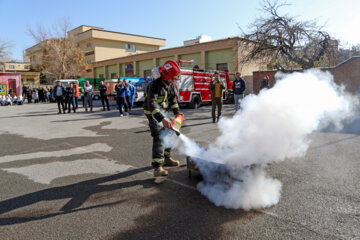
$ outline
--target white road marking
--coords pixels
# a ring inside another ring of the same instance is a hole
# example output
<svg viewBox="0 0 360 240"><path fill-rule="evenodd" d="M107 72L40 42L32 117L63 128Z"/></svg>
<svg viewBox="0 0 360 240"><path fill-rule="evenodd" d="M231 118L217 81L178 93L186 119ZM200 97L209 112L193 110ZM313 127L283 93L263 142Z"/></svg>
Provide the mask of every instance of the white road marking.
<svg viewBox="0 0 360 240"><path fill-rule="evenodd" d="M125 171L133 167L129 165L118 164L114 161L110 161L106 159L88 159L86 160L79 160L67 162L55 162L43 164L36 164L24 167L16 168L7 168L1 169L8 172L20 174L25 176L31 180L40 183L45 184L49 184L55 179L63 177L90 173L97 174L112 174Z"/></svg>
<svg viewBox="0 0 360 240"><path fill-rule="evenodd" d="M89 145L65 150L54 151L50 152L40 152L30 153L15 155L8 155L0 157L0 163L12 162L13 161L25 160L41 158L50 157L62 157L69 156L77 154L83 154L90 153L98 151L104 152L108 152L112 150L112 149L113 148L106 144L102 143L97 143Z"/></svg>

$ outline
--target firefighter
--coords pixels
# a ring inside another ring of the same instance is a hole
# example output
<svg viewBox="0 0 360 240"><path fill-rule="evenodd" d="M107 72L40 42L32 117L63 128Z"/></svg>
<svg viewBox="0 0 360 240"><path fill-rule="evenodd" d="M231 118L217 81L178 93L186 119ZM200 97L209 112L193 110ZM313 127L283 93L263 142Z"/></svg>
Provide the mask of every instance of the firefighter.
<svg viewBox="0 0 360 240"><path fill-rule="evenodd" d="M179 166L180 162L178 160L174 160L171 156L171 148L164 149L164 145L160 138L160 134L166 128L171 129L171 123L169 119L163 115L162 111L165 110L171 109L175 115L180 113L178 102L176 96L176 91L173 82L180 73L180 69L176 62L172 61L167 61L163 66L153 69L153 77L155 80L151 81L147 89L147 94L144 103L144 112L149 121L149 125L153 139L152 156L152 165L154 169L154 177L167 176L169 171L164 170L162 166ZM162 123L162 126L159 124Z"/></svg>

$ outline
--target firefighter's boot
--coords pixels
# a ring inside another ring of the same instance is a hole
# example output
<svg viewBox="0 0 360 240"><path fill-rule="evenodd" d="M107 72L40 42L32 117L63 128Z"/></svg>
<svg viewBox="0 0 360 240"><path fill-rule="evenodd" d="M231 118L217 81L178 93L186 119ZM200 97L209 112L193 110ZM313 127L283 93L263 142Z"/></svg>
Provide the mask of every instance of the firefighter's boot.
<svg viewBox="0 0 360 240"><path fill-rule="evenodd" d="M164 166L168 166L172 167L181 165L180 164L180 161L176 160L175 160L171 157L165 157Z"/></svg>
<svg viewBox="0 0 360 240"><path fill-rule="evenodd" d="M154 168L154 177L168 176L168 171L164 170L161 166Z"/></svg>

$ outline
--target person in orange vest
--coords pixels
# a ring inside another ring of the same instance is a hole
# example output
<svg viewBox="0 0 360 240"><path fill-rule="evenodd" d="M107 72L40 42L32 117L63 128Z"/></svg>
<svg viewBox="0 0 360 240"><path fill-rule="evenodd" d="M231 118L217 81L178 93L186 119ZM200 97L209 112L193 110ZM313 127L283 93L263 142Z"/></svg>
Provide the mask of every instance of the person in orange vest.
<svg viewBox="0 0 360 240"><path fill-rule="evenodd" d="M73 82L75 90L75 101L76 109L78 109L78 97L80 96L79 85L75 82Z"/></svg>

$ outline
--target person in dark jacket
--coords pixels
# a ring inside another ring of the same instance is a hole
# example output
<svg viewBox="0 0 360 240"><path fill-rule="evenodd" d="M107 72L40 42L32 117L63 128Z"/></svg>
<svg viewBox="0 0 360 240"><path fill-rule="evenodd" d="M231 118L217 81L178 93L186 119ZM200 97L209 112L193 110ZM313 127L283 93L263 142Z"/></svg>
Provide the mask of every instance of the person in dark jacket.
<svg viewBox="0 0 360 240"><path fill-rule="evenodd" d="M23 98L26 98L27 92L27 87L24 85L22 89L22 94Z"/></svg>
<svg viewBox="0 0 360 240"><path fill-rule="evenodd" d="M130 109L130 112L133 107L134 101L135 99L136 89L134 85L133 86L131 81L129 81L129 89L130 93L129 102L129 111Z"/></svg>
<svg viewBox="0 0 360 240"><path fill-rule="evenodd" d="M235 80L233 82L232 88L234 96L235 107L235 111L239 111L238 110L240 107L240 102L244 97L244 93L246 89L246 82L240 77L241 75L238 71L235 76Z"/></svg>
<svg viewBox="0 0 360 240"><path fill-rule="evenodd" d="M153 138L152 157L152 165L154 169L154 177L167 176L169 171L164 170L162 166L179 166L180 164L179 160L174 160L171 156L171 148L166 148L160 137L161 133L166 129L170 129L172 125L171 121L160 111L164 110L171 109L175 115L180 113L179 105L177 100L175 87L173 82L176 76L180 75L180 69L176 62L172 61L168 61L162 66L158 67L158 73L155 80L150 83L147 88L147 92L144 103L144 112L149 122L150 131Z"/></svg>
<svg viewBox="0 0 360 240"><path fill-rule="evenodd" d="M107 87L102 80L100 83L99 89L100 93L101 101L103 107L103 111L105 111L105 103L103 102L106 102L107 110L110 110L109 103L107 95Z"/></svg>
<svg viewBox="0 0 360 240"><path fill-rule="evenodd" d="M125 85L126 90L125 91L125 96L126 102L128 106L129 111L131 111L130 98L130 85L128 84L126 79L123 79L123 81Z"/></svg>
<svg viewBox="0 0 360 240"><path fill-rule="evenodd" d="M222 101L223 91L225 88L222 82L219 77L221 76L217 70L214 74L214 77L212 81L209 86L209 90L211 90L212 104L212 115L213 123L217 122L216 121L217 120L218 121L221 115L222 107ZM216 120L215 121L216 106L218 107L218 112Z"/></svg>
<svg viewBox="0 0 360 240"><path fill-rule="evenodd" d="M65 99L66 92L63 86L61 86L61 82L59 81L58 81L56 86L54 87L53 92L53 97L56 101L58 106L58 110L59 110L58 114L61 114L60 104L62 107L64 115L65 114L64 97Z"/></svg>
<svg viewBox="0 0 360 240"><path fill-rule="evenodd" d="M44 90L43 87L40 87L38 91L39 98L39 102L45 102L44 94Z"/></svg>
<svg viewBox="0 0 360 240"><path fill-rule="evenodd" d="M75 103L75 91L76 91L73 83L70 83L66 89L66 93L68 109L68 113L71 113L71 104L73 108L73 110L74 114L76 112Z"/></svg>
<svg viewBox="0 0 360 240"><path fill-rule="evenodd" d="M124 104L125 111L125 115L128 115L128 106L126 100L125 93L126 95L127 86L125 82L120 79L118 79L118 83L116 84L115 89L117 93L116 100L119 107L120 116L122 117L123 115L122 107Z"/></svg>
<svg viewBox="0 0 360 240"><path fill-rule="evenodd" d="M32 98L33 92L31 88L29 86L27 90L27 95L28 103L32 103Z"/></svg>

